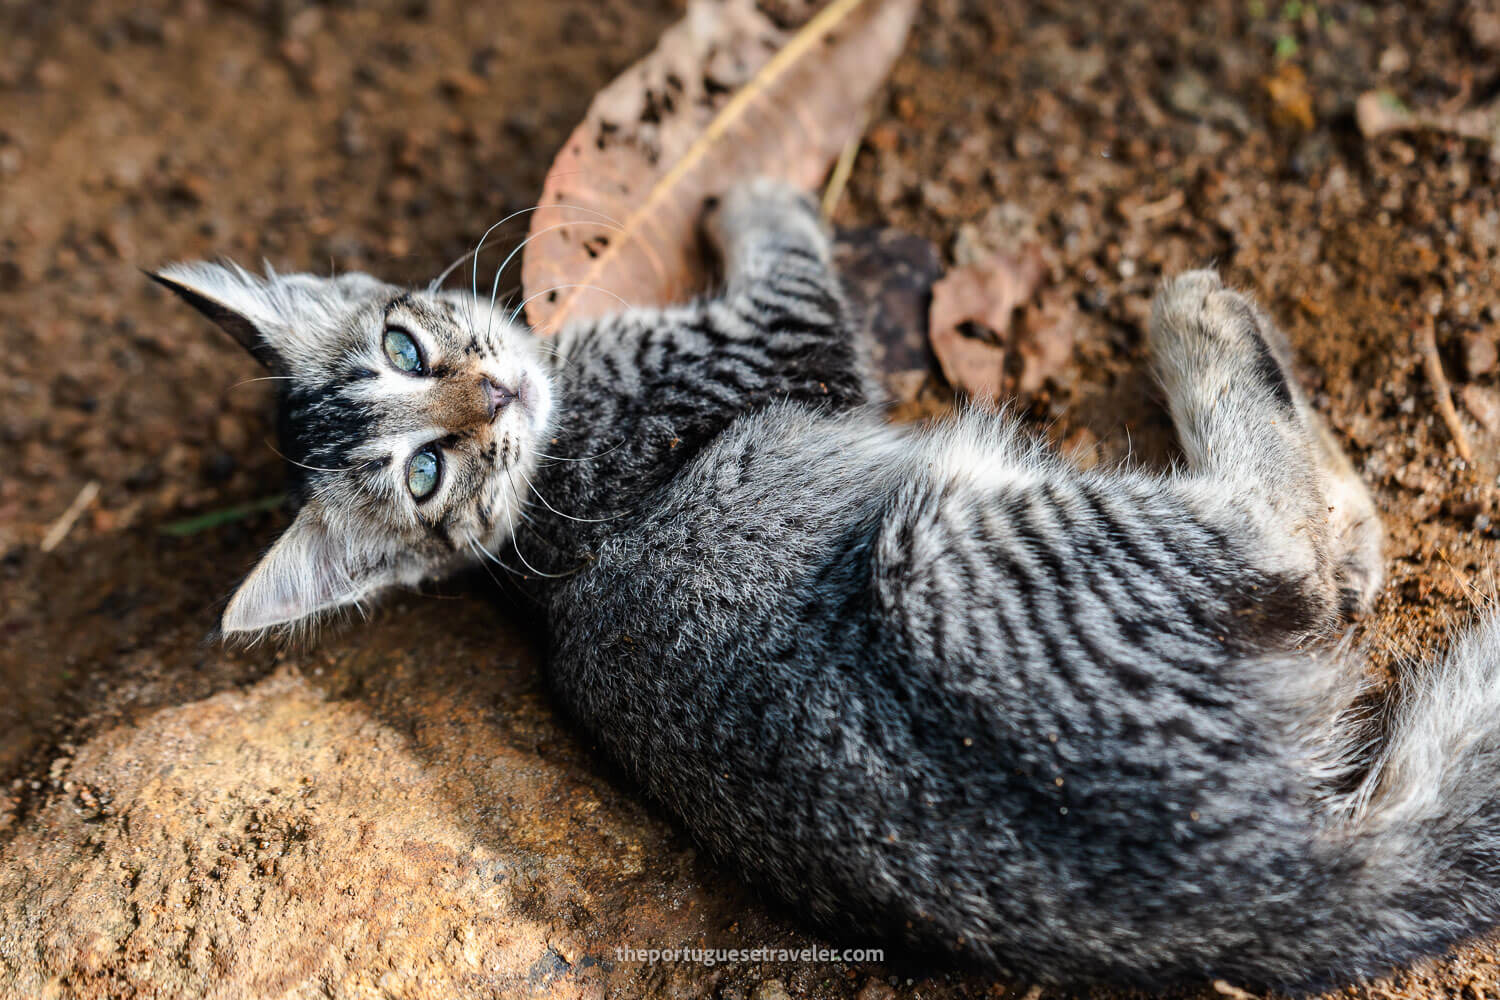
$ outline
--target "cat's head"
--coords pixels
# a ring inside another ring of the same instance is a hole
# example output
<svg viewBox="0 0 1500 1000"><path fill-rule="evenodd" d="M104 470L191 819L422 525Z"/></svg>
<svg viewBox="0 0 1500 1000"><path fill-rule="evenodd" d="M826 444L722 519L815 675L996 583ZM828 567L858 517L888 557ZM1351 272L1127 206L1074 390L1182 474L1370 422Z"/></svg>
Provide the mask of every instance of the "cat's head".
<svg viewBox="0 0 1500 1000"><path fill-rule="evenodd" d="M485 301L461 293L399 288L358 273L328 279L305 274L256 276L234 265L195 263L169 266L153 276L237 338L277 378L279 447L289 464L292 492L302 503L294 521L235 592L225 610L221 629L228 635L252 635L362 602L386 587L411 584L473 561L508 537L524 503L551 408L550 383L531 333Z"/></svg>

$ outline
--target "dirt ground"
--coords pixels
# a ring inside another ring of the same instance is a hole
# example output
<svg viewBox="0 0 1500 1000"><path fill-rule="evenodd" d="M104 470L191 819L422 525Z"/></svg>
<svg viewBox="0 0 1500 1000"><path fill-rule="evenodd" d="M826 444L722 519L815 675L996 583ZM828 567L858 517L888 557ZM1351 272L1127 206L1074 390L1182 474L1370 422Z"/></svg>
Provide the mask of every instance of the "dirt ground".
<svg viewBox="0 0 1500 1000"><path fill-rule="evenodd" d="M704 859L569 728L542 693L534 642L482 575L391 600L365 626L328 630L312 646L227 650L206 640L227 592L283 524L266 386L241 350L151 287L138 268L215 254L287 269L367 269L393 280L426 281L497 219L533 203L553 153L597 89L650 47L681 5L620 0L466 3L455 0L160 0L150 3L0 0L0 436L7 454L0 496L0 993L9 996L580 996L952 998L1026 996L1030 986L888 964L757 962L718 966L619 961L615 947L799 947L821 944ZM1362 137L1354 102L1373 89L1390 108L1466 110L1500 98L1500 12L1487 0L1450 4L1216 2L1086 3L930 0L871 120L838 221L895 225L934 240L948 262L1034 238L1045 248L1050 285L1078 309L1074 361L1022 411L1083 461L1169 458L1172 438L1141 366L1148 293L1161 273L1214 261L1286 324L1316 399L1374 488L1389 525L1390 587L1361 632L1383 666L1436 643L1497 585L1500 515L1500 145L1434 133ZM1344 997L1500 996L1495 938ZM1462 462L1413 338L1430 321L1474 461ZM60 540L47 534L90 483L99 493Z"/></svg>

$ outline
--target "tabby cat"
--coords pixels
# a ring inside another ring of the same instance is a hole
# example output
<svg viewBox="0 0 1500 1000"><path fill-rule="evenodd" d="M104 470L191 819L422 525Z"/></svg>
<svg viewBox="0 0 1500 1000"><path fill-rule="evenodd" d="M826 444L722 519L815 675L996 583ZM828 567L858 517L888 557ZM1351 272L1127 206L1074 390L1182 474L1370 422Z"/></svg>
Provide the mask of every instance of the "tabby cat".
<svg viewBox="0 0 1500 1000"><path fill-rule="evenodd" d="M1376 974L1494 923L1500 911L1500 622L1489 616L1372 714L1359 662L1307 642L1373 601L1382 584L1381 527L1370 497L1291 374L1288 344L1262 311L1206 270L1163 284L1150 319L1150 351L1186 456L1172 472L1076 469L1001 417L971 413L926 429L884 423L816 212L804 196L765 180L737 187L705 215L726 279L717 297L575 325L544 345L506 314L469 292L398 289L369 277L255 276L229 265L174 265L158 277L236 336L281 377L279 433L301 511L228 603L221 628L236 637L287 626L485 558L514 569L547 613L548 675L562 705L694 836L749 880L835 932L969 960L1035 981L1159 986L1214 978L1299 990Z"/></svg>

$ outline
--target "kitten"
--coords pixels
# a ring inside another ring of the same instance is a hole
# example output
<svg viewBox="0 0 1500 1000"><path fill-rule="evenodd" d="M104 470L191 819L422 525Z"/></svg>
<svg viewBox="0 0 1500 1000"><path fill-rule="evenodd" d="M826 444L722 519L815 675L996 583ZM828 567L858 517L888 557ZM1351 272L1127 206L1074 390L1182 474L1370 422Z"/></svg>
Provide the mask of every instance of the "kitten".
<svg viewBox="0 0 1500 1000"><path fill-rule="evenodd" d="M1074 469L1003 418L970 413L928 430L888 426L877 413L823 231L808 200L767 181L734 188L706 221L727 273L722 294L687 306L633 311L562 331L546 356L522 331L469 296L397 290L365 278L257 277L210 265L170 268L162 276L283 373L282 434L305 507L235 596L223 623L230 634L286 624L487 553L524 574L550 625L549 677L562 704L695 836L749 880L839 934L878 937L1043 982L1171 985L1210 978L1299 990L1376 974L1494 923L1500 910L1500 620L1486 620L1391 701L1383 734L1360 712L1360 664L1301 642L1372 602L1381 586L1381 526L1368 494L1290 373L1288 345L1263 312L1206 271L1164 284L1151 316L1151 350L1186 457L1173 473Z"/></svg>

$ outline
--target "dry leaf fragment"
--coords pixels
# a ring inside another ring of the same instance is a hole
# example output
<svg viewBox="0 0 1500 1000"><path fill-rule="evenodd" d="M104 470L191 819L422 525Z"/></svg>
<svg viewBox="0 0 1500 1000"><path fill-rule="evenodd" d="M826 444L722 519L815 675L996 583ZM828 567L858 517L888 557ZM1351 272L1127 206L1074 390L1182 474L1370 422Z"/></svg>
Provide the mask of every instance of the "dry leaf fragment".
<svg viewBox="0 0 1500 1000"><path fill-rule="evenodd" d="M943 272L938 250L929 240L893 228L861 227L839 231L834 245L834 262L871 353L871 361L896 402L910 402L934 364L927 334L928 313L934 285Z"/></svg>
<svg viewBox="0 0 1500 1000"><path fill-rule="evenodd" d="M1016 390L1023 395L1030 395L1041 389L1046 380L1060 373L1072 356L1074 347L1075 310L1071 302L1058 295L1044 293L1041 303L1023 311L1013 342L1020 361Z"/></svg>
<svg viewBox="0 0 1500 1000"><path fill-rule="evenodd" d="M1271 103L1270 116L1272 124L1281 129L1311 131L1316 123L1312 97L1309 91L1306 75L1300 67L1292 63L1283 63L1276 73L1264 79L1264 86Z"/></svg>
<svg viewBox="0 0 1500 1000"><path fill-rule="evenodd" d="M1002 397L1013 313L1035 295L1045 269L1039 248L1032 244L1016 256L996 254L984 262L953 270L934 286L929 321L931 344L947 381L977 401L993 404Z"/></svg>
<svg viewBox="0 0 1500 1000"><path fill-rule="evenodd" d="M529 321L549 333L564 322L604 314L625 303L645 305L680 301L707 284L695 227L704 201L741 179L768 174L811 189L859 127L861 112L901 50L919 0L832 0L797 31L784 29L785 9L773 19L753 0L692 0L686 16L663 35L654 51L602 90L551 166L532 225L521 273Z"/></svg>

